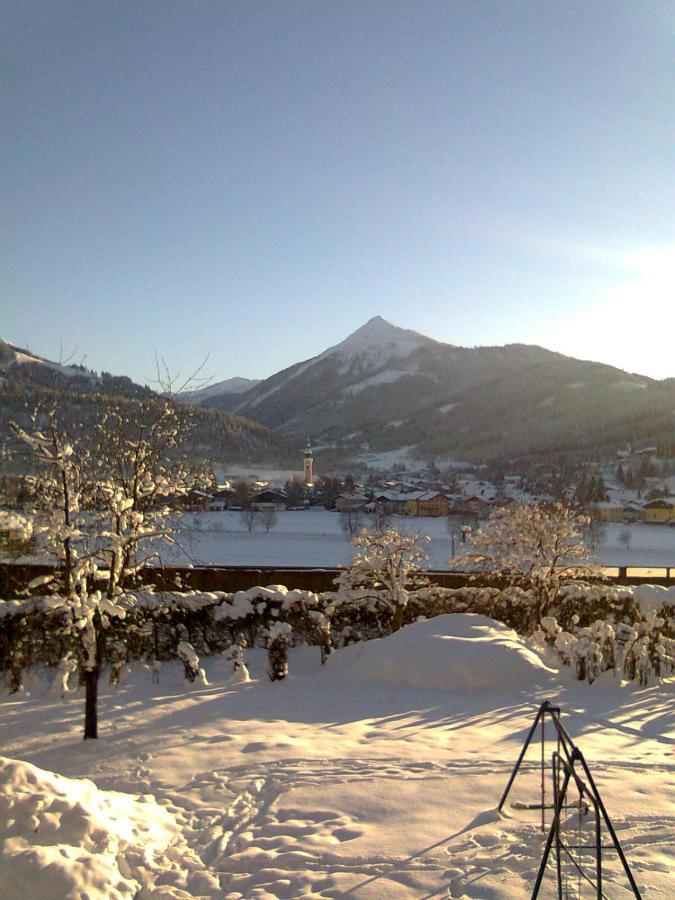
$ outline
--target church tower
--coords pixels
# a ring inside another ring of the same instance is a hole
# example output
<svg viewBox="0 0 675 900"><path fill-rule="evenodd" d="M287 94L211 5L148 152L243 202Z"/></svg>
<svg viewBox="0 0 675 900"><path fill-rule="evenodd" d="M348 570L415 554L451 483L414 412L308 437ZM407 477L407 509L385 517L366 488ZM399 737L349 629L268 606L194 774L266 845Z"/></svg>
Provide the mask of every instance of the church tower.
<svg viewBox="0 0 675 900"><path fill-rule="evenodd" d="M306 447L304 451L304 482L306 486L313 486L313 456L309 438L308 438Z"/></svg>

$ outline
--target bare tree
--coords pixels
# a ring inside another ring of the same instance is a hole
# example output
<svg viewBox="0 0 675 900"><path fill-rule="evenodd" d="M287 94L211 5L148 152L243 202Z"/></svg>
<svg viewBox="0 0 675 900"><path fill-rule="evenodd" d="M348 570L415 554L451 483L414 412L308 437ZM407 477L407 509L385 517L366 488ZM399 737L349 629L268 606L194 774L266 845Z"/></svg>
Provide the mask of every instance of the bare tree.
<svg viewBox="0 0 675 900"><path fill-rule="evenodd" d="M359 531L362 527L364 522L364 513L361 508L353 507L347 507L340 512L340 522L343 532L353 538Z"/></svg>
<svg viewBox="0 0 675 900"><path fill-rule="evenodd" d="M385 503L380 502L376 504L371 515L371 530L379 530L381 531L389 529L391 526L392 517Z"/></svg>
<svg viewBox="0 0 675 900"><path fill-rule="evenodd" d="M260 510L250 505L241 508L240 515L241 520L246 530L251 533L255 530L260 520Z"/></svg>
<svg viewBox="0 0 675 900"><path fill-rule="evenodd" d="M278 521L277 510L272 506L265 506L260 511L260 517L266 533L276 526Z"/></svg>
<svg viewBox="0 0 675 900"><path fill-rule="evenodd" d="M295 475L286 482L287 505L290 507L297 507L302 504L305 494L305 487L303 479L299 475Z"/></svg>
<svg viewBox="0 0 675 900"><path fill-rule="evenodd" d="M618 543L622 545L626 550L629 550L631 546L631 540L632 536L630 528L624 527L618 532L617 539Z"/></svg>
<svg viewBox="0 0 675 900"><path fill-rule="evenodd" d="M254 487L250 480L243 476L236 480L234 487L236 502L237 505L241 506L242 510L250 509L252 505L254 497Z"/></svg>

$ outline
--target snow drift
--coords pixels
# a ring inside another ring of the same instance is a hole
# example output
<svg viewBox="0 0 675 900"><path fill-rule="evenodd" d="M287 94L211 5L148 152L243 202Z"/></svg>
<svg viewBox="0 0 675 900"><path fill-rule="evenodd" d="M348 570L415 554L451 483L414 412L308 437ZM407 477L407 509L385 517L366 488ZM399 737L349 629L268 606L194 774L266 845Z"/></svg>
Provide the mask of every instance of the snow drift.
<svg viewBox="0 0 675 900"><path fill-rule="evenodd" d="M363 683L374 682L393 686L461 692L493 692L532 690L546 685L555 671L545 665L541 658L510 628L484 616L472 614L454 614L439 616L410 625L390 636L349 646L329 658L328 670L345 681Z"/></svg>
<svg viewBox="0 0 675 900"><path fill-rule="evenodd" d="M133 798L130 794L102 791L88 779L70 779L21 761L0 757L0 895L6 900L23 900L28 897L93 898L97 897L116 898L136 896L160 866L171 867L163 854L178 832L178 826L172 815L149 795Z"/></svg>

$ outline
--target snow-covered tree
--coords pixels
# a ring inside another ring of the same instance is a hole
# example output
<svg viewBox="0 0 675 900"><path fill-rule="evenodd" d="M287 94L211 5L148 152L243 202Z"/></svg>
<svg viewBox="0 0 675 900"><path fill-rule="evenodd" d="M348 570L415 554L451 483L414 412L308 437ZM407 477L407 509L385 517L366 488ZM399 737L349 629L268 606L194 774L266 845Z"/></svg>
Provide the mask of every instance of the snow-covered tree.
<svg viewBox="0 0 675 900"><path fill-rule="evenodd" d="M599 570L588 562L589 552L585 542L585 530L590 519L557 502L550 504L527 504L510 506L493 511L485 525L468 534L467 541L471 549L453 561L454 568L462 566L472 571L498 576L503 583L522 588L531 593L533 601L531 626L537 628L555 600L561 585L574 578L600 575Z"/></svg>
<svg viewBox="0 0 675 900"><path fill-rule="evenodd" d="M243 650L245 645L245 640L241 636L238 640L234 641L225 654L226 658L232 663L232 674L229 680L233 683L248 683L250 680L250 674L244 658Z"/></svg>
<svg viewBox="0 0 675 900"><path fill-rule="evenodd" d="M48 409L34 414L28 429L13 423L13 432L28 447L37 466L36 474L32 477L33 501L29 511L34 518L33 531L56 564L55 573L34 580L29 587L44 586L51 590L69 613L64 645L68 646L70 638L78 647L85 690L85 738L96 737L96 717L100 631L106 614L119 612L114 606L101 612L102 595L100 590L92 588L92 578L96 571L96 550L92 543L90 529L91 517L84 514L87 506L91 507L93 482L89 477L90 452L59 421L57 403L51 403Z"/></svg>
<svg viewBox="0 0 675 900"><path fill-rule="evenodd" d="M199 657L191 643L185 639L181 639L177 646L177 652L178 658L182 661L184 668L185 676L188 681L192 682L199 678L204 685L208 684L204 670L201 666Z"/></svg>
<svg viewBox="0 0 675 900"><path fill-rule="evenodd" d="M675 641L665 634L666 621L653 609L645 611L640 620L634 621L631 625L623 624L625 643L623 657L624 674L630 679L638 679L642 686L648 685L653 677L658 678L672 673L675 668Z"/></svg>
<svg viewBox="0 0 675 900"><path fill-rule="evenodd" d="M31 455L36 473L31 478L34 499L29 510L35 536L56 565L54 573L35 580L30 587L45 586L67 613L63 649L77 656L85 689L85 739L98 737L98 685L107 630L112 619L125 619L125 590L141 568L157 555L159 542L175 540L167 499L188 489L196 475L177 447L189 434L186 420L171 400L154 398L142 401L110 400L101 419L86 434L64 424L57 395L46 408L35 411L28 425L13 424L13 431Z"/></svg>
<svg viewBox="0 0 675 900"><path fill-rule="evenodd" d="M340 581L340 592L353 592L364 598L375 593L392 611L392 632L400 629L403 623L404 610L408 604L410 590L422 587L426 582L420 571L428 558L422 545L431 539L417 534L406 534L393 527L369 531L363 530L351 541L356 551L350 567L342 575Z"/></svg>
<svg viewBox="0 0 675 900"><path fill-rule="evenodd" d="M208 477L206 471L192 462L181 448L190 434L191 422L171 399L153 400L131 404L126 401L110 403L96 431L97 443L92 458L96 489L98 556L107 571L106 592L111 598L122 593L124 585L144 566L158 558L163 545L177 542L177 528L170 501L185 494L198 482L204 482Z"/></svg>
<svg viewBox="0 0 675 900"><path fill-rule="evenodd" d="M268 628L268 664L267 673L271 681L283 680L288 674L288 652L292 629L291 625L286 622L276 621Z"/></svg>

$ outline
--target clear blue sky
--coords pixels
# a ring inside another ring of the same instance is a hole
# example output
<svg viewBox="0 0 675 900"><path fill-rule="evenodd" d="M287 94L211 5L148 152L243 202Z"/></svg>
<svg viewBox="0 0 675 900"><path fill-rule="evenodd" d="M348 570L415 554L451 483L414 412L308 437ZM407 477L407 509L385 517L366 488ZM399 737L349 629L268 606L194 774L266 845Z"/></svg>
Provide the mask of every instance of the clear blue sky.
<svg viewBox="0 0 675 900"><path fill-rule="evenodd" d="M395 2L86 2L5 2L0 10L4 141L0 335L46 356L76 349L89 366L146 379L152 375L155 349L177 370L188 371L210 349L210 375L261 377L325 349L376 315L458 345L530 342L659 377L674 376L675 289L673 175L675 4L659 2Z"/></svg>

